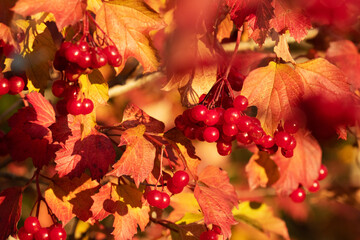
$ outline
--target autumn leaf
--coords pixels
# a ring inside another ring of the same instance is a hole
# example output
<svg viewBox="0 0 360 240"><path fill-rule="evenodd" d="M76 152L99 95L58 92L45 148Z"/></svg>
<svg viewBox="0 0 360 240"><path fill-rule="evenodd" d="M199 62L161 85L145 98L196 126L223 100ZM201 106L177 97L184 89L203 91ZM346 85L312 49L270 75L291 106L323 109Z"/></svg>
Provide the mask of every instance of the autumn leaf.
<svg viewBox="0 0 360 240"><path fill-rule="evenodd" d="M260 121L265 132L269 134L273 134L281 120L292 114L304 93L304 85L298 73L293 70L290 66L283 64L277 64L274 62L270 62L268 66L256 69L250 73L248 77L245 80L241 94L247 97L249 101L249 105L255 105L258 109L257 117Z"/></svg>
<svg viewBox="0 0 360 240"><path fill-rule="evenodd" d="M36 116L36 120L31 122L45 127L49 127L51 125L56 122L55 116L55 112L51 104L45 98L42 94L35 92L33 92L26 95L26 98L33 107L35 111Z"/></svg>
<svg viewBox="0 0 360 240"><path fill-rule="evenodd" d="M330 42L330 46L327 50L326 55L326 59L332 63L339 67L348 78L349 83L355 88L360 88L360 55L357 48L355 44L348 40L338 40L340 41Z"/></svg>
<svg viewBox="0 0 360 240"><path fill-rule="evenodd" d="M22 191L23 191L21 187L13 187L3 190L0 194L0 213L1 211L0 218L0 239L8 239L9 235L14 235L17 231L17 224L20 219L21 214L22 198Z"/></svg>
<svg viewBox="0 0 360 240"><path fill-rule="evenodd" d="M307 29L311 29L311 22L301 7L295 5L298 3L284 0L273 0L272 4L274 8L274 12L275 16L270 20L270 26L274 28L279 34L283 34L287 29L291 36L299 43L307 34Z"/></svg>
<svg viewBox="0 0 360 240"><path fill-rule="evenodd" d="M82 92L84 93L86 98L88 98L92 100L95 106L100 105L106 104L109 98L108 91L108 85L106 81L99 70L95 69L89 74L87 75L84 74L79 77L79 83L81 91Z"/></svg>
<svg viewBox="0 0 360 240"><path fill-rule="evenodd" d="M126 129L135 127L141 124L145 126L146 128L146 132L155 133L163 133L165 128L165 127L164 123L150 116L134 104L128 104L124 111L121 126L126 128Z"/></svg>
<svg viewBox="0 0 360 240"><path fill-rule="evenodd" d="M118 177L123 175L127 175L131 176L134 180L137 187L139 187L140 182L144 181L148 176L151 172L154 166L155 155L156 151L155 147L146 139L145 139L144 135L146 128L144 125L138 125L137 127L131 128L125 131L121 136L119 146L126 145L126 149L118 162L113 165L113 170L107 174Z"/></svg>
<svg viewBox="0 0 360 240"><path fill-rule="evenodd" d="M279 168L280 176L279 180L272 186L277 190L277 192L282 195L287 196L293 191L298 188L299 184L302 184L305 188L309 188L318 177L321 163L322 153L321 149L317 141L313 138L309 132L300 131L293 136L296 138L297 144L296 148L294 149L294 153L293 157L289 158L285 158L279 151L274 155L273 159Z"/></svg>
<svg viewBox="0 0 360 240"><path fill-rule="evenodd" d="M15 1L9 0L2 0L0 6L0 39L1 39L6 43L13 46L17 49L19 49L19 45L14 37L15 33L11 32L15 29L12 26L12 22L14 14L14 12L10 9L15 5Z"/></svg>
<svg viewBox="0 0 360 240"><path fill-rule="evenodd" d="M108 183L102 187L99 192L93 196L94 203L90 210L94 213L93 220L101 220L110 214L114 214L114 230L112 233L116 239L131 239L137 232L137 228L138 224L142 232L149 221L149 213L150 209L149 206L143 204L144 200L142 196L142 192L130 185L113 185Z"/></svg>
<svg viewBox="0 0 360 240"><path fill-rule="evenodd" d="M274 47L274 51L276 54L278 58L282 58L285 62L290 62L294 64L296 64L295 61L291 55L290 51L289 50L289 46L287 42L287 35L285 34L283 34L278 37L276 46Z"/></svg>
<svg viewBox="0 0 360 240"><path fill-rule="evenodd" d="M203 224L191 223L193 224L189 224L185 225L183 224L179 225L175 224L170 224L170 225L172 228L178 230L176 231L171 231L171 239L176 240L195 240L199 239L201 234L206 231L207 231L207 229Z"/></svg>
<svg viewBox="0 0 360 240"><path fill-rule="evenodd" d="M176 194L171 197L171 205L174 209L170 214L167 219L170 221L174 222L177 224L190 224L202 220L204 217L199 205L193 193L193 192L188 191L190 192L183 192L180 194Z"/></svg>
<svg viewBox="0 0 360 240"><path fill-rule="evenodd" d="M195 197L197 200L204 215L204 220L205 224L213 224L218 225L221 229L225 239L231 237L231 226L237 223L232 214L232 208L237 205L238 199L234 187L229 183L229 179L226 172L214 166L208 166L200 173L194 192Z"/></svg>
<svg viewBox="0 0 360 240"><path fill-rule="evenodd" d="M93 129L92 129L91 134L81 140L81 130L80 123L71 117L66 120L59 122L52 127L52 131L54 134L54 140L59 142L62 148L56 152L56 159L55 157L56 169L60 177L67 176L71 178L73 177L80 176L84 172L86 168L89 168L93 179L99 179L107 173L110 164L114 163L115 156L115 152L110 139L106 136ZM56 126L64 123L68 125L68 127Z"/></svg>
<svg viewBox="0 0 360 240"><path fill-rule="evenodd" d="M279 218L275 217L273 211L270 207L265 204L258 203L245 201L239 204L237 209L234 209L233 212L234 216L237 221L242 222L251 226L264 233L268 238L273 235L276 234L281 236L285 239L290 239L286 225L284 221Z"/></svg>
<svg viewBox="0 0 360 240"><path fill-rule="evenodd" d="M230 16L231 15L227 14L223 21L218 25L217 30L217 38L219 42L226 38L230 38L230 36L234 26Z"/></svg>
<svg viewBox="0 0 360 240"><path fill-rule="evenodd" d="M56 177L52 180L49 187L45 192L45 198L50 208L54 213L62 222L65 225L74 217L76 216L83 221L87 221L92 215L90 209L93 202L91 196L93 196L99 188L99 184L95 180L91 180L90 176L83 174L78 179L78 177L71 179L67 177L60 178Z"/></svg>
<svg viewBox="0 0 360 240"><path fill-rule="evenodd" d="M157 30L165 26L159 15L146 7L142 0L135 0L131 1L121 0L116 0L114 1L102 2L102 5L96 13L96 20L100 27L114 42L120 53L123 58L123 62L120 70L123 68L126 61L129 57L135 57L142 65L144 69L144 72L152 72L157 70L159 64L157 59L155 50L151 46L151 42L149 38L149 32L153 30ZM98 35L102 35L102 31L98 31Z"/></svg>
<svg viewBox="0 0 360 240"><path fill-rule="evenodd" d="M250 190L253 190L258 187L264 187L270 186L274 183L279 179L279 174L278 167L274 161L273 161L268 153L260 151L258 151L253 154L245 168L246 173L247 173Z"/></svg>
<svg viewBox="0 0 360 240"><path fill-rule="evenodd" d="M49 1L37 0L18 0L15 5L12 9L15 13L19 14L25 17L41 12L48 12L53 13L56 20L56 23L59 30L60 31L65 27L69 25L73 25L78 22L83 18L86 7L86 1L82 0L70 0L65 2L61 0L53 0Z"/></svg>

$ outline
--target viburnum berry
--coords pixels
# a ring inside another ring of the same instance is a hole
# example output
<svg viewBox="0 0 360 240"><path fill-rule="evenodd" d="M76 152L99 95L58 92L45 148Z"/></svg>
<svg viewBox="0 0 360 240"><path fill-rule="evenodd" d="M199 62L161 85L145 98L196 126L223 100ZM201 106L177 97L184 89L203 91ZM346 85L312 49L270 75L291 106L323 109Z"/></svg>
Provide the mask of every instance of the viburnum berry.
<svg viewBox="0 0 360 240"><path fill-rule="evenodd" d="M77 85L73 85L69 87L68 87L65 92L65 97L66 99L70 99L77 98L78 94L80 90L79 86Z"/></svg>
<svg viewBox="0 0 360 240"><path fill-rule="evenodd" d="M78 43L76 44L79 50L83 52L87 52L89 50L89 46L87 42L85 41L78 41L80 42L76 42Z"/></svg>
<svg viewBox="0 0 360 240"><path fill-rule="evenodd" d="M26 231L24 227L21 227L18 232L17 234L19 239L20 240L33 240L33 234Z"/></svg>
<svg viewBox="0 0 360 240"><path fill-rule="evenodd" d="M219 140L216 145L218 153L222 156L226 156L230 154L231 154L232 150L232 146L231 142L227 142L222 140Z"/></svg>
<svg viewBox="0 0 360 240"><path fill-rule="evenodd" d="M66 108L69 114L75 115L79 115L82 114L83 108L83 104L81 100L73 98L68 100Z"/></svg>
<svg viewBox="0 0 360 240"><path fill-rule="evenodd" d="M231 137L236 135L238 134L238 130L237 125L233 123L232 124L228 124L226 123L222 125L222 130L224 134Z"/></svg>
<svg viewBox="0 0 360 240"><path fill-rule="evenodd" d="M81 50L80 52L80 48L77 45L73 44L70 45L72 46L67 47L65 51L65 55L64 53L66 60L68 60L70 62L75 63L77 62L80 56Z"/></svg>
<svg viewBox="0 0 360 240"><path fill-rule="evenodd" d="M284 124L284 128L285 132L290 133L288 134L293 134L297 132L299 128L299 125L297 121L293 120L286 120Z"/></svg>
<svg viewBox="0 0 360 240"><path fill-rule="evenodd" d="M289 158L293 157L293 150L281 148L281 152L284 157Z"/></svg>
<svg viewBox="0 0 360 240"><path fill-rule="evenodd" d="M213 109L212 110L208 110L204 122L207 126L211 126L216 125L219 121L220 117L218 111L217 111Z"/></svg>
<svg viewBox="0 0 360 240"><path fill-rule="evenodd" d="M287 150L291 150L295 149L296 145L296 139L292 136L290 134L290 141L287 148L285 149Z"/></svg>
<svg viewBox="0 0 360 240"><path fill-rule="evenodd" d="M213 127L206 127L203 132L203 137L205 141L210 143L213 142L217 141L218 140L220 135L219 134L219 130L217 128Z"/></svg>
<svg viewBox="0 0 360 240"><path fill-rule="evenodd" d="M241 132L237 134L236 137L237 141L242 144L246 145L251 143L252 141L248 133L246 132Z"/></svg>
<svg viewBox="0 0 360 240"><path fill-rule="evenodd" d="M90 67L92 64L92 58L90 53L88 52L81 52L76 62L80 67L85 69Z"/></svg>
<svg viewBox="0 0 360 240"><path fill-rule="evenodd" d="M218 239L218 235L215 231L209 230L204 232L200 235L200 240L216 240Z"/></svg>
<svg viewBox="0 0 360 240"><path fill-rule="evenodd" d="M184 131L186 127L186 122L185 124L183 115L178 115L175 119L175 125L180 131Z"/></svg>
<svg viewBox="0 0 360 240"><path fill-rule="evenodd" d="M201 122L205 120L207 116L207 113L208 109L203 105L196 105L198 106L194 106L191 110L191 117L196 121Z"/></svg>
<svg viewBox="0 0 360 240"><path fill-rule="evenodd" d="M239 122L240 118L240 114L239 110L238 110L235 108L227 108L229 109L225 110L224 115L224 119L225 123L232 124L237 124Z"/></svg>
<svg viewBox="0 0 360 240"><path fill-rule="evenodd" d="M264 136L263 136L261 140L262 140L261 145L265 148L270 148L274 146L275 142L274 138L272 136L268 135Z"/></svg>
<svg viewBox="0 0 360 240"><path fill-rule="evenodd" d="M291 141L291 135L283 131L278 132L275 136L275 142L279 147L283 148L288 149L289 146Z"/></svg>
<svg viewBox="0 0 360 240"><path fill-rule="evenodd" d="M97 47L95 47L92 52L91 56L92 62L92 68L99 68L107 64L107 59L106 55L102 50L101 48Z"/></svg>
<svg viewBox="0 0 360 240"><path fill-rule="evenodd" d="M248 132L250 131L253 124L253 122L250 117L246 116L240 116L239 119L237 126L240 131L243 132Z"/></svg>
<svg viewBox="0 0 360 240"><path fill-rule="evenodd" d="M321 165L320 169L319 170L319 174L318 179L319 181L325 179L328 174L328 171L326 166L325 165Z"/></svg>
<svg viewBox="0 0 360 240"><path fill-rule="evenodd" d="M49 230L46 228L40 228L39 231L37 231L34 235L34 239L37 240L49 240Z"/></svg>
<svg viewBox="0 0 360 240"><path fill-rule="evenodd" d="M212 230L213 231L219 235L222 233L221 228L219 226L215 225L213 225Z"/></svg>
<svg viewBox="0 0 360 240"><path fill-rule="evenodd" d="M219 118L217 125L218 123L218 125L222 125L224 123L224 119L223 117L225 110L223 108L219 107L215 108L214 110L218 112Z"/></svg>
<svg viewBox="0 0 360 240"><path fill-rule="evenodd" d="M176 172L175 172L172 178L172 183L173 181L174 186L179 187L184 187L188 184L189 180L189 176L187 172L181 170Z"/></svg>
<svg viewBox="0 0 360 240"><path fill-rule="evenodd" d="M169 191L173 194L177 194L183 191L183 187L180 187L174 186L172 178L170 178L167 182L167 187Z"/></svg>
<svg viewBox="0 0 360 240"><path fill-rule="evenodd" d="M4 78L0 78L0 95L3 95L8 93L10 88L9 86L9 82L8 79Z"/></svg>
<svg viewBox="0 0 360 240"><path fill-rule="evenodd" d="M120 54L115 46L108 46L102 50L107 57L108 63L113 66L116 67L120 66L122 61L122 58Z"/></svg>
<svg viewBox="0 0 360 240"><path fill-rule="evenodd" d="M152 190L150 191L146 194L146 198L148 202L151 206L157 207L159 206L161 201L162 201L162 195L160 191L156 190Z"/></svg>
<svg viewBox="0 0 360 240"><path fill-rule="evenodd" d="M67 85L65 81L61 80L58 80L54 82L52 86L52 91L53 95L60 98L65 96L65 91L67 87Z"/></svg>
<svg viewBox="0 0 360 240"><path fill-rule="evenodd" d="M303 188L299 187L299 188L295 190L290 194L290 198L291 198L293 202L299 203L304 201L306 197L306 194Z"/></svg>
<svg viewBox="0 0 360 240"><path fill-rule="evenodd" d="M91 113L93 111L94 107L94 105L91 99L85 98L84 98L82 102L82 114L86 115Z"/></svg>
<svg viewBox="0 0 360 240"><path fill-rule="evenodd" d="M14 76L9 79L9 91L8 93L12 95L15 95L19 93L24 89L25 85L23 78L22 78L18 76Z"/></svg>
<svg viewBox="0 0 360 240"><path fill-rule="evenodd" d="M320 189L320 185L318 181L316 180L315 180L312 185L308 188L309 191L313 193L318 191Z"/></svg>
<svg viewBox="0 0 360 240"><path fill-rule="evenodd" d="M262 128L256 126L252 126L254 127L251 127L250 131L248 132L253 141L261 139L264 134L265 134L263 130L262 129Z"/></svg>
<svg viewBox="0 0 360 240"><path fill-rule="evenodd" d="M247 109L248 103L248 99L244 96L240 95L236 97L233 102L234 107L240 111L243 111Z"/></svg>
<svg viewBox="0 0 360 240"><path fill-rule="evenodd" d="M157 207L161 209L164 209L168 207L170 203L170 198L168 194L164 192L161 192L161 201L160 201L158 206Z"/></svg>
<svg viewBox="0 0 360 240"><path fill-rule="evenodd" d="M53 227L50 231L49 237L50 235L50 240L66 240L67 235L65 230L63 229L65 228L59 227Z"/></svg>
<svg viewBox="0 0 360 240"><path fill-rule="evenodd" d="M35 217L29 216L24 222L24 228L26 231L26 232L34 234L35 233L39 231L41 227L39 220Z"/></svg>

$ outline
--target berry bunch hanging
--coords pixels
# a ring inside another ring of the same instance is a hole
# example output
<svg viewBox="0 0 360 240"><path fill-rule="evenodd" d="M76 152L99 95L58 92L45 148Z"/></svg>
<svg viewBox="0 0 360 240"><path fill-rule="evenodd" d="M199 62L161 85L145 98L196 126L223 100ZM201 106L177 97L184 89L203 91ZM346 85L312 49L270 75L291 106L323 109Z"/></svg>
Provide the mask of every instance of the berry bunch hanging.
<svg viewBox="0 0 360 240"><path fill-rule="evenodd" d="M18 234L18 236L19 240L66 240L66 236L67 236L66 232L60 223L56 223L51 226L47 228L42 228L38 219L38 218L30 216L31 217L26 218L25 222L23 227L19 229Z"/></svg>

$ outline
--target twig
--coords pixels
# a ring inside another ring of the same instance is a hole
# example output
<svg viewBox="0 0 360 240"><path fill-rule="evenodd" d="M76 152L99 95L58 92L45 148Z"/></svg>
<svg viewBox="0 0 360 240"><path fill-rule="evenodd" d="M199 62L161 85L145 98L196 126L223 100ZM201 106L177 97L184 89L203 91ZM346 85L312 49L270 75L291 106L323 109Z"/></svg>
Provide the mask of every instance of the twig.
<svg viewBox="0 0 360 240"><path fill-rule="evenodd" d="M160 220L150 217L150 221L151 221L162 226L167 228L175 232L179 232L179 230L175 228L174 228L168 224L175 224L169 221L164 220Z"/></svg>

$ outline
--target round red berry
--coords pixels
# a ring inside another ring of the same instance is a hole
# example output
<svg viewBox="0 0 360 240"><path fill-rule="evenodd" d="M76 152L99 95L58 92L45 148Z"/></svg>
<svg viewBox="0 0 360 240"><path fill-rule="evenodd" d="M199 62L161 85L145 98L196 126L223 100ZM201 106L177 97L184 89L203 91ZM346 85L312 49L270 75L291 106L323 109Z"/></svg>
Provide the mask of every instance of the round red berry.
<svg viewBox="0 0 360 240"><path fill-rule="evenodd" d="M284 129L287 133L292 134L296 133L299 129L299 123L295 120L286 120L284 124Z"/></svg>
<svg viewBox="0 0 360 240"><path fill-rule="evenodd" d="M268 135L262 137L262 141L261 145L265 148L270 148L274 146L275 142L274 138L272 136Z"/></svg>
<svg viewBox="0 0 360 240"><path fill-rule="evenodd" d="M209 230L204 232L200 235L200 240L216 240L218 239L218 235L215 231Z"/></svg>
<svg viewBox="0 0 360 240"><path fill-rule="evenodd" d="M217 146L217 150L220 155L222 156L226 156L230 154L231 154L232 150L232 146L231 142L227 142L222 140L219 140L216 145Z"/></svg>
<svg viewBox="0 0 360 240"><path fill-rule="evenodd" d="M92 58L90 53L88 52L81 52L76 62L80 67L85 69L90 67L92 63Z"/></svg>
<svg viewBox="0 0 360 240"><path fill-rule="evenodd" d="M170 178L167 182L167 187L169 191L173 194L177 194L182 192L183 191L183 187L178 187L174 186L172 178Z"/></svg>
<svg viewBox="0 0 360 240"><path fill-rule="evenodd" d="M103 51L107 58L109 64L115 67L116 67L120 66L122 62L122 58L117 49L115 46L107 46L107 47L103 49Z"/></svg>
<svg viewBox="0 0 360 240"><path fill-rule="evenodd" d="M236 97L233 102L234 107L240 111L243 111L247 109L248 103L248 99L244 96L240 95Z"/></svg>
<svg viewBox="0 0 360 240"><path fill-rule="evenodd" d="M25 85L23 78L22 78L18 76L14 76L9 79L9 91L8 93L12 95L15 95L19 93L24 89Z"/></svg>
<svg viewBox="0 0 360 240"><path fill-rule="evenodd" d="M172 179L174 186L179 187L184 187L188 184L189 180L189 176L187 172L181 170L176 172L174 173L176 174L174 174Z"/></svg>
<svg viewBox="0 0 360 240"><path fill-rule="evenodd" d="M217 111L213 109L212 110L208 110L204 122L207 126L211 126L216 125L219 121L220 117L218 111Z"/></svg>
<svg viewBox="0 0 360 240"><path fill-rule="evenodd" d="M309 191L313 193L318 191L320 189L320 185L318 181L316 180L315 180L312 185L308 188Z"/></svg>
<svg viewBox="0 0 360 240"><path fill-rule="evenodd" d="M186 122L185 124L183 115L178 115L175 119L175 125L180 131L184 131L186 127Z"/></svg>
<svg viewBox="0 0 360 240"><path fill-rule="evenodd" d="M50 231L50 240L66 240L66 235L67 237L66 230L65 232L64 228L60 227L53 227Z"/></svg>
<svg viewBox="0 0 360 240"><path fill-rule="evenodd" d="M83 104L81 100L73 98L68 100L66 108L68 113L74 115L78 115L82 114L83 108Z"/></svg>
<svg viewBox="0 0 360 240"><path fill-rule="evenodd" d="M281 148L281 152L284 157L289 158L293 157L293 150Z"/></svg>
<svg viewBox="0 0 360 240"><path fill-rule="evenodd" d="M67 85L65 81L61 80L58 80L54 82L52 86L52 91L53 95L60 98L65 96L65 91L67 87Z"/></svg>
<svg viewBox="0 0 360 240"><path fill-rule="evenodd" d="M239 122L240 118L240 114L239 110L238 110L235 108L227 108L229 109L225 110L224 115L224 119L225 123L232 124L237 124Z"/></svg>
<svg viewBox="0 0 360 240"><path fill-rule="evenodd" d="M290 195L290 197L294 202L299 203L304 201L306 197L306 194L303 188L299 187L299 188L293 191Z"/></svg>
<svg viewBox="0 0 360 240"><path fill-rule="evenodd" d="M168 194L164 192L162 192L161 195L161 201L160 201L158 206L157 207L161 209L164 209L168 207L170 203L170 198Z"/></svg>
<svg viewBox="0 0 360 240"><path fill-rule="evenodd" d="M280 147L286 149L288 149L289 146L291 141L291 135L283 131L278 132L275 136L275 143Z"/></svg>
<svg viewBox="0 0 360 240"><path fill-rule="evenodd" d="M49 230L46 228L40 228L39 231L37 231L34 235L34 239L37 240L49 240Z"/></svg>
<svg viewBox="0 0 360 240"><path fill-rule="evenodd" d="M84 97L82 104L83 109L82 110L82 114L86 115L91 113L93 111L94 107L94 105L91 99L85 98Z"/></svg>
<svg viewBox="0 0 360 240"><path fill-rule="evenodd" d="M73 44L70 44L72 45L67 48L66 47L65 53L65 57L68 61L73 63L77 62L80 56L81 51L80 50L78 46Z"/></svg>
<svg viewBox="0 0 360 240"><path fill-rule="evenodd" d="M196 134L196 128L192 126L187 126L189 127L186 127L184 131L184 135L188 138L192 140L196 138L195 132Z"/></svg>
<svg viewBox="0 0 360 240"><path fill-rule="evenodd" d="M213 127L206 127L203 132L203 137L205 141L210 143L213 142L217 141L219 138L219 130L217 128Z"/></svg>
<svg viewBox="0 0 360 240"><path fill-rule="evenodd" d="M8 93L10 88L9 86L9 82L8 79L4 78L0 78L0 95L3 95Z"/></svg>
<svg viewBox="0 0 360 240"><path fill-rule="evenodd" d="M79 41L77 44L78 47L80 51L85 52L87 52L89 50L89 46L87 42L85 41Z"/></svg>
<svg viewBox="0 0 360 240"><path fill-rule="evenodd" d="M162 195L160 191L156 190L152 190L150 191L146 194L146 198L148 202L151 206L157 207L159 206L161 201L162 201Z"/></svg>
<svg viewBox="0 0 360 240"><path fill-rule="evenodd" d="M251 130L253 123L253 122L250 117L246 116L240 116L239 119L237 126L240 131L243 132L249 132Z"/></svg>
<svg viewBox="0 0 360 240"><path fill-rule="evenodd" d="M194 106L191 110L191 117L196 121L201 122L205 120L207 116L207 113L208 109L203 105L196 105L198 106Z"/></svg>
<svg viewBox="0 0 360 240"><path fill-rule="evenodd" d="M33 234L26 231L24 227L21 227L18 232L18 236L19 240L33 240Z"/></svg>
<svg viewBox="0 0 360 240"><path fill-rule="evenodd" d="M92 67L95 68L99 68L107 64L107 59L106 55L102 50L101 48L96 47L92 52L91 58L92 60Z"/></svg>
<svg viewBox="0 0 360 240"><path fill-rule="evenodd" d="M234 124L230 124L226 123L222 125L222 130L224 134L231 137L236 135L237 133L238 135L238 130L237 125L233 123Z"/></svg>
<svg viewBox="0 0 360 240"><path fill-rule="evenodd" d="M251 138L247 132L241 132L237 134L236 137L237 141L242 144L246 145L251 143L252 142Z"/></svg>
<svg viewBox="0 0 360 240"><path fill-rule="evenodd" d="M26 232L34 234L35 233L39 231L41 227L39 220L35 217L30 216L27 218L26 219L24 223L24 227L26 231Z"/></svg>
<svg viewBox="0 0 360 240"><path fill-rule="evenodd" d="M326 166L325 165L321 165L320 169L319 170L319 175L318 179L319 181L325 179L328 174L328 171Z"/></svg>

